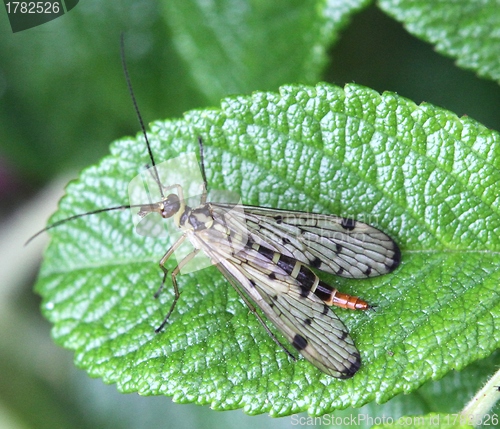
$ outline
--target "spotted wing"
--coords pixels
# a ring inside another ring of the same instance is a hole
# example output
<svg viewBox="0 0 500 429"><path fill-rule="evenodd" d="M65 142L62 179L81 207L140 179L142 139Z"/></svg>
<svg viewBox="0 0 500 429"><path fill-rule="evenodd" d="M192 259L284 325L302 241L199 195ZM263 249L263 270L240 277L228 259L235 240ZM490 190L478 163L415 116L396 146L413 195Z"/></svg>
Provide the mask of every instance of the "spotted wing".
<svg viewBox="0 0 500 429"><path fill-rule="evenodd" d="M239 224L240 229L246 228L249 239L265 246L274 251L284 254L322 271L349 278L360 278L373 277L391 272L399 265L401 255L397 244L386 234L374 227L362 222L336 216L247 206L243 206L243 210L233 210L234 206L228 204L210 203L220 216L230 214L232 225Z"/></svg>
<svg viewBox="0 0 500 429"><path fill-rule="evenodd" d="M359 368L361 363L359 353L345 326L330 308L313 293L301 294L300 283L259 252L247 247L232 255L231 248L226 238L220 239L217 231L212 229L200 234L198 244L213 261L217 261L216 266L236 288L245 292L263 312L266 316L296 349L310 362L325 373L338 378L351 378Z"/></svg>

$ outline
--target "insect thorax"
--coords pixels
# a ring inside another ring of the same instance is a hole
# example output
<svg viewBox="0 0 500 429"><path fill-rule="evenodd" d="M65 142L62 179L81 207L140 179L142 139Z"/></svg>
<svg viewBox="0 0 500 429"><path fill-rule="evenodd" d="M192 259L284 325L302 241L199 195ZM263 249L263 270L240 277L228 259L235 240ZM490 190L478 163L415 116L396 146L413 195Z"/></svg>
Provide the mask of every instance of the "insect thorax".
<svg viewBox="0 0 500 429"><path fill-rule="evenodd" d="M186 206L184 211L181 215L179 221L179 227L184 230L189 230L200 231L211 228L214 224L214 220L212 216L210 211L209 204L205 204L200 206L193 209L192 207Z"/></svg>

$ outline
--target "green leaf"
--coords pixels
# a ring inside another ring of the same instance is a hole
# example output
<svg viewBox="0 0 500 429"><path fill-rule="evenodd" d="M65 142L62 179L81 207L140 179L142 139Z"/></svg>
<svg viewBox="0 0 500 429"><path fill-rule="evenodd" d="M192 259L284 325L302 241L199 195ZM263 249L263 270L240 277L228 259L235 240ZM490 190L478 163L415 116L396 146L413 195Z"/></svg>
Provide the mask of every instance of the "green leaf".
<svg viewBox="0 0 500 429"><path fill-rule="evenodd" d="M163 277L157 263L170 245L168 241L135 235L130 213L114 211L77 219L54 229L36 289L43 297L43 313L54 323L53 336L61 345L75 351L76 364L107 383L116 383L121 391L172 395L175 401L209 404L215 409L243 408L250 414L268 412L277 417L305 410L315 415L372 401L383 402L399 393L412 391L424 383L490 354L499 344L500 218L499 214L500 136L469 118L459 118L449 112L424 103L421 107L393 93L380 94L355 84L343 89L321 83L315 87L296 85L282 87L279 94L262 92L223 100L220 109L191 111L181 120L154 123L149 134L157 162L197 149L196 136L203 136L209 189L228 189L241 194L242 203L350 216L367 221L392 236L402 248L402 266L394 273L374 279L352 280L329 277L330 283L344 292L360 296L377 306L374 312L335 311L350 330L362 357L362 369L350 380L338 380L325 375L303 359L293 362L275 345L215 267L178 277L181 297L164 333L154 334L173 300L173 291L168 286L157 301L152 297ZM113 143L110 156L83 172L79 181L71 183L53 221L95 209L127 204L127 185L149 162L141 136Z"/></svg>
<svg viewBox="0 0 500 429"><path fill-rule="evenodd" d="M497 0L487 0L479 2L472 0L463 0L456 2L444 0L436 1L394 0L381 0L378 5L389 14L403 23L409 32L433 44L438 52L456 59L459 66L476 71L480 75L500 82L500 63L498 59L498 53L500 49L500 43L497 33L500 23L500 11Z"/></svg>
<svg viewBox="0 0 500 429"><path fill-rule="evenodd" d="M336 0L310 0L252 1L221 0L210 2L195 0L163 0L164 16L172 31L175 44L199 89L214 103L218 103L221 97L234 93L248 93L255 90L275 90L282 84L292 82L312 83L317 82L327 60L326 51L345 25L352 14L368 3L368 0L352 0L348 2Z"/></svg>

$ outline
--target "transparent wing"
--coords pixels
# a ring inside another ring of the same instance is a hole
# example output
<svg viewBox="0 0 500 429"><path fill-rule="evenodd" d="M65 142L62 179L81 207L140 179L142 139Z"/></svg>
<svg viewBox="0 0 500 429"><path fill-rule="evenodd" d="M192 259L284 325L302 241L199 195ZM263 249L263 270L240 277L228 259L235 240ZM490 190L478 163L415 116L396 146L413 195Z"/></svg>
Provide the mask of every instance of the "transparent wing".
<svg viewBox="0 0 500 429"><path fill-rule="evenodd" d="M231 218L231 228L246 229L250 239L275 251L291 257L319 270L349 278L362 278L378 276L393 271L400 263L400 250L394 241L386 234L374 227L362 222L336 216L247 206L243 206L243 211L230 211L234 206L218 203L211 203L215 215Z"/></svg>
<svg viewBox="0 0 500 429"><path fill-rule="evenodd" d="M361 363L359 353L345 326L332 310L313 294L303 295L298 281L287 274L271 261L251 248L245 248L234 255L225 236L215 229L209 229L200 234L194 239L203 250L216 264L219 269L233 285L246 293L264 313L267 317L287 339L307 360L327 374L339 378L351 378L359 368Z"/></svg>

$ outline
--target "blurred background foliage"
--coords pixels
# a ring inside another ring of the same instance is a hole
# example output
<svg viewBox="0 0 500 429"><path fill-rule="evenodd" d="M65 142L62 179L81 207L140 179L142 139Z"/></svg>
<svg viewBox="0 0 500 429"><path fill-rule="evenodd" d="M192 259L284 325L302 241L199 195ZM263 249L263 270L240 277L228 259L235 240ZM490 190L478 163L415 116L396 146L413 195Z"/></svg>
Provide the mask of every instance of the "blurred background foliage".
<svg viewBox="0 0 500 429"><path fill-rule="evenodd" d="M249 417L241 411L219 413L202 406L173 404L169 398L119 394L113 386L106 386L99 380L93 380L72 365L72 354L52 344L49 324L40 316L39 299L31 290L44 244L43 238L27 249L21 246L27 238L43 226L63 190L63 183L107 153L110 141L139 132L139 128L127 90L120 61L119 35L125 33L127 63L144 121L181 116L187 109L218 105L220 98L229 93L248 93L254 90L277 90L280 84L298 82L313 84L320 80L342 85L352 81L381 91L392 90L418 103L426 101L462 115L467 114L491 128L500 130L500 87L454 66L453 61L434 52L432 47L407 33L402 26L372 5L349 18L347 9L337 28L314 24L314 15L321 2L309 0L267 2L243 0L209 2L197 1L82 0L70 13L46 24L13 35L5 12L0 14L0 325L0 428L59 428L226 427L290 427L291 418L271 419L267 416ZM345 410L334 415L389 415L396 419L399 415L435 411L458 411L500 363L499 354L458 373L450 374L438 382L430 383L411 395L398 397L384 405L370 404L359 410ZM352 2L359 9L366 1ZM251 9L258 9L260 16L252 15Z"/></svg>

